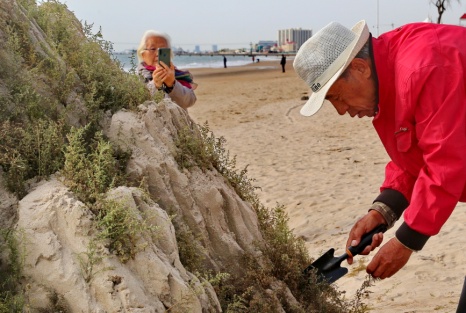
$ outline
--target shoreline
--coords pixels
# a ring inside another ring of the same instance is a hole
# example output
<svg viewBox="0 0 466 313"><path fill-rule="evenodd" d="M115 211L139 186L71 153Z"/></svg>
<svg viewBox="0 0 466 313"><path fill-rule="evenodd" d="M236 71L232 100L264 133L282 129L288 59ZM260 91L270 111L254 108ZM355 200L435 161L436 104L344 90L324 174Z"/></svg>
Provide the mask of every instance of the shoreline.
<svg viewBox="0 0 466 313"><path fill-rule="evenodd" d="M211 71L215 72L229 70L239 68L254 68L258 69L263 68L267 69L269 67L276 67L276 66L280 67L280 58L277 57L276 59L260 59L260 62L252 62L239 65L234 65L230 66L227 60L227 69L222 66L216 67L187 67L179 66L180 70L181 69L189 70L191 72L197 70L201 70L202 72ZM292 70L292 63L295 58L287 58L287 66L289 66L288 70ZM176 58L175 61L176 63Z"/></svg>
<svg viewBox="0 0 466 313"><path fill-rule="evenodd" d="M272 61L258 62L236 66L231 66L226 68L222 67L204 67L186 68L193 74L194 78L198 77L215 76L228 76L242 74L254 74L254 71L261 70L259 71L266 70L264 71L273 70L281 70L279 61L273 60Z"/></svg>

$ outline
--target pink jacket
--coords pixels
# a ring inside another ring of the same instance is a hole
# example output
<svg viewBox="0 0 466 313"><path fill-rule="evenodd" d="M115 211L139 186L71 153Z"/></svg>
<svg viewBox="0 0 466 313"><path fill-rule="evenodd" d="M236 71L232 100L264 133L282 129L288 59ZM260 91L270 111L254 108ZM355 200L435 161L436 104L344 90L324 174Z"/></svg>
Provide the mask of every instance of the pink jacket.
<svg viewBox="0 0 466 313"><path fill-rule="evenodd" d="M466 41L466 28L462 27L424 23L417 23L404 26L373 39L374 57L379 86L379 111L373 120L373 124L391 160L386 167L385 180L381 188L382 192L387 189L399 191L410 204L404 212L404 223L397 231L396 235L403 244L418 250L423 246L429 237L438 233L459 201L466 201Z"/></svg>

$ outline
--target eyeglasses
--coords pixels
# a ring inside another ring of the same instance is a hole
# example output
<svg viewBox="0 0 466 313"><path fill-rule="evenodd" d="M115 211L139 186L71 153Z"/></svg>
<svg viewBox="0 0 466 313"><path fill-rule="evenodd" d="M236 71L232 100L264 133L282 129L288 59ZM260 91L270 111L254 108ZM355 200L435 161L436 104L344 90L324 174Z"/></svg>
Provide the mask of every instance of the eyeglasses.
<svg viewBox="0 0 466 313"><path fill-rule="evenodd" d="M155 52L159 49L153 48L149 49L145 49L143 50L151 52Z"/></svg>

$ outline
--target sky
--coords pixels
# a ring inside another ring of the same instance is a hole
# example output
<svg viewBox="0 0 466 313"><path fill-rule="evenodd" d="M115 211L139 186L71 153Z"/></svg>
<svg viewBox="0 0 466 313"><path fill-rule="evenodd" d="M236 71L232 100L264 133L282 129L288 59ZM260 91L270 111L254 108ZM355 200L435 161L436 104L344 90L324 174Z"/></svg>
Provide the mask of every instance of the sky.
<svg viewBox="0 0 466 313"><path fill-rule="evenodd" d="M212 50L212 45L217 45L218 49L229 48L249 48L251 44L263 40L278 40L278 30L293 28L311 29L314 33L332 21L336 21L350 28L360 20L365 19L372 34L376 36L401 25L413 22L421 22L429 18L435 21L438 17L437 8L428 0L288 0L284 1L268 0L183 0L165 2L158 0L60 0L83 23L94 24L94 33L101 27L104 39L113 43L114 51L137 48L141 37L146 30L152 29L168 33L172 40L172 47L181 47L185 50L193 51L196 44L203 50ZM466 13L466 1L451 0L442 18L442 23L458 25L460 16Z"/></svg>

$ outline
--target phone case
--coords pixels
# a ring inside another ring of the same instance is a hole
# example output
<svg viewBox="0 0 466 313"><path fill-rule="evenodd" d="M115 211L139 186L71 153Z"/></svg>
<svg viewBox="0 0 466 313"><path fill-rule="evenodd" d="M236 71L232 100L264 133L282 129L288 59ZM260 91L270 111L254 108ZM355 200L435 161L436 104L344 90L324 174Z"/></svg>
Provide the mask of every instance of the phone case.
<svg viewBox="0 0 466 313"><path fill-rule="evenodd" d="M169 48L159 48L158 51L158 60L160 64L160 61L164 62L167 66L170 66L170 59L171 49Z"/></svg>

